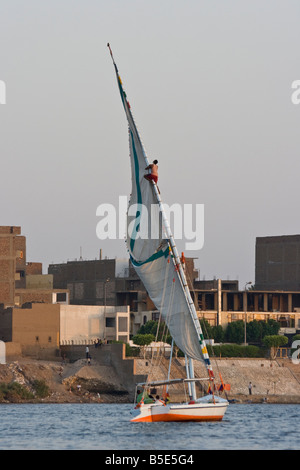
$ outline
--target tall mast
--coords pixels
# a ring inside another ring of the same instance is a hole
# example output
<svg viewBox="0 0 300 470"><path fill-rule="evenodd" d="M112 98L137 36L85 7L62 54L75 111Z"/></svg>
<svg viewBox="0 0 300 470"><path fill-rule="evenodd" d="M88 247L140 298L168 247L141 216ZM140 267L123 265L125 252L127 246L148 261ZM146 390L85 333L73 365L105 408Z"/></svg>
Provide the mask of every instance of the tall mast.
<svg viewBox="0 0 300 470"><path fill-rule="evenodd" d="M209 374L209 378L213 378L213 373L208 354L203 334L197 314L196 309L189 290L185 274L182 265L175 242L170 227L169 222L165 213L162 201L156 183L152 180L154 190L162 216L165 230L168 241L173 254L173 259L179 275L185 294L191 315L197 332L199 341L201 345L203 357ZM190 365L190 374L192 371L194 366Z"/></svg>
<svg viewBox="0 0 300 470"><path fill-rule="evenodd" d="M187 303L198 337L203 357L211 381L214 377L203 334L197 314L196 309L189 290L186 278L177 249L163 205L156 183L152 179L153 188L162 217L166 237L173 255L173 261L183 289ZM107 46L109 49L112 60L114 65L118 80L118 82L124 107L124 101L126 97L113 55L109 42ZM129 105L127 111L130 115L134 124L134 120ZM149 163L146 155L143 149L143 155L147 166ZM191 360L189 369L191 374L193 372L193 368ZM139 139L140 139L138 132L136 132Z"/></svg>

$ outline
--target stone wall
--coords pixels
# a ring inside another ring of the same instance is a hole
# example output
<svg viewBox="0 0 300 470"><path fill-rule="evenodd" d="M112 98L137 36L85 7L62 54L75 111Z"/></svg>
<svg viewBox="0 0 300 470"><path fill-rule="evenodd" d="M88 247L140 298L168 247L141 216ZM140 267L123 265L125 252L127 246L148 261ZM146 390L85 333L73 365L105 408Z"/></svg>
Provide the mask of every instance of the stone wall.
<svg viewBox="0 0 300 470"><path fill-rule="evenodd" d="M143 374L137 374L135 359L131 358L126 358L125 353L125 344L117 343L106 344L96 348L94 345L88 345L92 364L94 360L100 365L110 366L114 369L120 378L120 382L124 383L129 391L133 392L137 382L145 381L147 376ZM65 354L65 358L73 362L82 359L86 357L86 345L67 345L60 348L62 358Z"/></svg>

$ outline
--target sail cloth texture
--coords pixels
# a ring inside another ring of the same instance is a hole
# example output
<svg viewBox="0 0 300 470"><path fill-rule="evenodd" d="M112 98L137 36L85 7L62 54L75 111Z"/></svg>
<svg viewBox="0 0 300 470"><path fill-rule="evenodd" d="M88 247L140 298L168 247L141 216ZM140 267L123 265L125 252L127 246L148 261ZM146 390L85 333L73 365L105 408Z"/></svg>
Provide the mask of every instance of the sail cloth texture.
<svg viewBox="0 0 300 470"><path fill-rule="evenodd" d="M151 299L167 325L176 344L187 356L197 360L203 360L207 352L198 336L189 308L184 290L170 251L168 242L164 236L162 221L159 205L152 183L144 178L146 167L149 163L134 121L128 101L115 62L114 64L119 88L129 127L129 143L132 178L132 191L128 207L127 222L127 246L133 266L144 285Z"/></svg>
<svg viewBox="0 0 300 470"><path fill-rule="evenodd" d="M146 173L145 169L149 163L133 118L122 84L116 65L114 63L121 96L128 122L129 130L129 144L131 165L132 187L127 216L127 244L130 255L136 260L140 262L148 259L156 252L162 241L163 237L162 227L159 206L151 183L143 177Z"/></svg>
<svg viewBox="0 0 300 470"><path fill-rule="evenodd" d="M168 245L165 250L153 257L152 261L147 261L143 263L137 263L132 258L132 262L149 295L156 307L160 312L163 319L166 323L177 347L185 353L189 357L196 360L203 361L203 348L199 341L198 335L191 316L183 288L179 277L173 262Z"/></svg>

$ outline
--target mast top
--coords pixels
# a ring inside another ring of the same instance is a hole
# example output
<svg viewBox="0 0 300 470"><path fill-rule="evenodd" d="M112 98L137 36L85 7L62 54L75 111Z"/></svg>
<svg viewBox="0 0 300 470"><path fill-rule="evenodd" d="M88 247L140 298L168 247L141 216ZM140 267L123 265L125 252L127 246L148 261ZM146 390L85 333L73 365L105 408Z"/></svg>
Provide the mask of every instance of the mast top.
<svg viewBox="0 0 300 470"><path fill-rule="evenodd" d="M113 55L112 50L110 46L110 43L107 43L107 46L110 52L110 53L113 63L115 66L116 68L116 66Z"/></svg>

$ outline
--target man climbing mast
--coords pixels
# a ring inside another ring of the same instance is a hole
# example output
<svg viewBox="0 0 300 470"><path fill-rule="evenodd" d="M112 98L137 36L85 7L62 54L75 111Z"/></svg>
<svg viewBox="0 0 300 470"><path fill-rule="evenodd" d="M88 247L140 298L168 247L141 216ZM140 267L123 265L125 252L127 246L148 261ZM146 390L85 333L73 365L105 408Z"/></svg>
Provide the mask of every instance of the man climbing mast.
<svg viewBox="0 0 300 470"><path fill-rule="evenodd" d="M156 184L158 180L158 164L157 166L158 161L154 159L153 163L148 165L145 169L146 170L150 170L150 173L144 175L144 178L150 181L151 180L153 180Z"/></svg>
<svg viewBox="0 0 300 470"><path fill-rule="evenodd" d="M148 165L145 169L146 171L150 169L150 173L148 173L143 177L149 181L153 181L156 185L157 184L158 178L158 164L157 166L158 160L154 160L153 163ZM160 191L158 187L157 187L159 194L160 192Z"/></svg>

